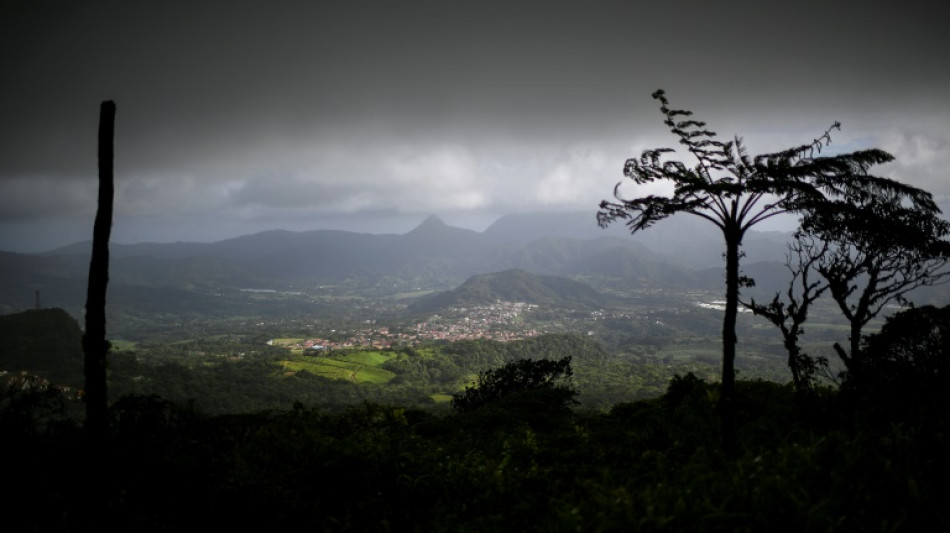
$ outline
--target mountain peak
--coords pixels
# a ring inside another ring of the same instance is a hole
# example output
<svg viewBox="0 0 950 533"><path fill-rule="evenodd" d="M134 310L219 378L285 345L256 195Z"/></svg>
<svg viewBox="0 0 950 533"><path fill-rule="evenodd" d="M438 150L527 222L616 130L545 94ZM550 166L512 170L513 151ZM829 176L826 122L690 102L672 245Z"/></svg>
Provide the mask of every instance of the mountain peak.
<svg viewBox="0 0 950 533"><path fill-rule="evenodd" d="M481 234L472 230L460 228L448 225L435 215L430 215L418 226L401 237L403 245L418 246L423 246L434 251L440 257L478 256L486 252L486 244ZM405 252L411 248L404 248Z"/></svg>
<svg viewBox="0 0 950 533"><path fill-rule="evenodd" d="M430 215L420 224L405 235L410 236L425 236L430 237L433 235L441 235L454 228L447 225L441 218L436 215Z"/></svg>
<svg viewBox="0 0 950 533"><path fill-rule="evenodd" d="M447 226L443 220L437 215L433 214L428 216L420 225L416 227L414 231L422 229L439 228L443 228Z"/></svg>

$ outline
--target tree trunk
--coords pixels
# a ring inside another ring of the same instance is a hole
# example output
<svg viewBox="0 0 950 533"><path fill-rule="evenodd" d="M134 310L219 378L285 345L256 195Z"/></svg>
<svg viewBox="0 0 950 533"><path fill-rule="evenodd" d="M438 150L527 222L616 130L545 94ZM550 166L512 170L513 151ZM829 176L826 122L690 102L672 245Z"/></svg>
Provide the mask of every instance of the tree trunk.
<svg viewBox="0 0 950 533"><path fill-rule="evenodd" d="M726 248L726 302L722 333L723 353L721 387L719 402L719 410L721 426L721 444L723 453L730 458L738 455L737 427L735 397L735 379L736 333L739 293L739 250L741 235L737 229L726 228L725 232Z"/></svg>
<svg viewBox="0 0 950 533"><path fill-rule="evenodd" d="M115 105L113 101L101 102L98 141L99 183L97 214L94 221L92 252L89 271L85 318L85 332L83 338L85 383L86 428L93 437L100 437L105 434L107 427L106 360L109 345L106 336L106 326L105 305L108 280L109 256L109 242L112 222L114 189L113 162L113 148Z"/></svg>
<svg viewBox="0 0 950 533"><path fill-rule="evenodd" d="M851 321L849 343L850 352L846 367L848 371L854 374L859 374L862 372L861 365L863 361L860 351L861 350L860 343L863 326L860 321L857 314Z"/></svg>
<svg viewBox="0 0 950 533"><path fill-rule="evenodd" d="M788 354L788 365L792 375L794 387L797 393L804 391L809 385L805 379L802 370L802 359L796 338L791 333L785 334L785 348Z"/></svg>

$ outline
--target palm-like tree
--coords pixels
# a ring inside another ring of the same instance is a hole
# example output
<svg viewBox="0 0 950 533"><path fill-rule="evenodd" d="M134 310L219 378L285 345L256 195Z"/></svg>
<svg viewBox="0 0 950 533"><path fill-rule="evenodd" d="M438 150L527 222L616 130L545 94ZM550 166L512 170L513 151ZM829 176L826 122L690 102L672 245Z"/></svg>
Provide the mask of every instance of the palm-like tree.
<svg viewBox="0 0 950 533"><path fill-rule="evenodd" d="M623 220L632 232L642 231L668 216L683 212L705 219L721 230L725 243L726 277L726 304L722 330L723 353L720 401L723 451L730 455L737 453L735 409L735 376L736 326L740 287L751 280L740 275L740 249L746 232L755 225L783 213L820 211L832 208L833 200L868 191L893 191L899 194L913 196L921 192L888 179L869 175L870 166L891 161L894 157L878 148L822 157L821 150L830 144L832 131L841 127L837 121L813 142L778 152L749 156L740 137L724 143L716 139L716 133L706 129L706 123L691 119L692 111L671 109L663 90L657 90L652 97L659 101L665 124L696 161L692 166L664 157L676 151L671 148L645 150L639 158L627 159L623 175L638 185L665 181L674 187L671 196L650 195L628 198L621 193L621 181L614 189L614 201L601 201L597 219L602 228L617 220Z"/></svg>

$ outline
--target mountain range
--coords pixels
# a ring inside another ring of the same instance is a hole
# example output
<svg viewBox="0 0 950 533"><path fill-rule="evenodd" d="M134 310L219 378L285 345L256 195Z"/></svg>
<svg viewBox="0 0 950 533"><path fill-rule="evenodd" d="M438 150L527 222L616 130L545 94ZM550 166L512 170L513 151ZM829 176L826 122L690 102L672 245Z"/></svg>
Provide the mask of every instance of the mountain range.
<svg viewBox="0 0 950 533"><path fill-rule="evenodd" d="M529 213L505 216L482 232L449 226L436 216L427 217L419 226L406 234L375 234L328 230L296 232L273 230L210 243L163 243L111 244L110 249L110 294L117 295L161 291L164 298L179 294L183 301L190 300L186 293L221 288L296 288L347 281L368 284L398 281L412 286L443 290L457 287L471 276L515 269L546 276L578 277L595 276L626 280L627 285L644 287L719 288L722 282L722 240L716 229L702 221L676 216L632 237L622 225L599 229L592 214ZM35 291L41 291L45 304L74 308L83 302L91 244L85 241L39 254L0 253L0 312L10 312L32 307ZM764 261L766 265L784 260L786 234L774 232L750 232L746 240L746 265Z"/></svg>

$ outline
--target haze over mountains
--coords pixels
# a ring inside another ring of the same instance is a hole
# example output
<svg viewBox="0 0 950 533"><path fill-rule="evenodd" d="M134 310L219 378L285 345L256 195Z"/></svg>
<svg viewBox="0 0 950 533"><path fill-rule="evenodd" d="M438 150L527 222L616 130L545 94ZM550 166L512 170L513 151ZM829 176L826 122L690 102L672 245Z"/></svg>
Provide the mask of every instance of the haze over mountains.
<svg viewBox="0 0 950 533"><path fill-rule="evenodd" d="M621 224L599 229L591 213L579 213L574 215L535 213L504 216L483 232L449 226L434 215L406 234L375 234L328 230L297 232L274 230L211 243L169 243L111 244L111 291L114 296L133 287L171 291L202 291L221 287L271 289L288 289L350 281L365 284L392 284L443 290L455 288L471 276L519 268L532 274L574 277L594 276L623 279L633 286L717 288L721 284L722 242L717 230L704 222L682 217L666 221L632 237ZM41 290L49 306L60 300L75 305L83 300L90 244L86 241L38 254L0 253L0 303L6 313L32 306L34 291ZM746 265L784 260L786 235L775 232L750 232L746 242Z"/></svg>

